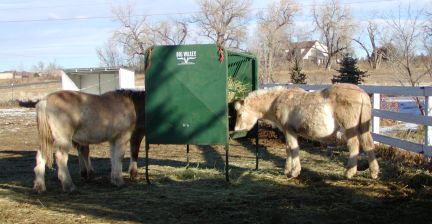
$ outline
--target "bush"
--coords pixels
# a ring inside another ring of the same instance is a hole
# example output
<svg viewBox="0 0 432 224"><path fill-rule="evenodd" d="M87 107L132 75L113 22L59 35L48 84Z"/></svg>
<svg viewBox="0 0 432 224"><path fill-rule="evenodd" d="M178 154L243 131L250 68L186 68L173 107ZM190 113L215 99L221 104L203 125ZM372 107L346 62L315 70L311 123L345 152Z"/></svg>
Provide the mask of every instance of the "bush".
<svg viewBox="0 0 432 224"><path fill-rule="evenodd" d="M348 55L345 55L341 63L341 66L339 70L336 70L340 73L338 75L334 75L332 79L332 83L345 83L360 84L364 82L364 78L367 77L366 72L367 71L361 71L357 66L357 59L354 58Z"/></svg>
<svg viewBox="0 0 432 224"><path fill-rule="evenodd" d="M298 62L296 60L294 64L294 65L291 71L291 82L297 84L306 84L306 74L302 72L302 68L300 67Z"/></svg>

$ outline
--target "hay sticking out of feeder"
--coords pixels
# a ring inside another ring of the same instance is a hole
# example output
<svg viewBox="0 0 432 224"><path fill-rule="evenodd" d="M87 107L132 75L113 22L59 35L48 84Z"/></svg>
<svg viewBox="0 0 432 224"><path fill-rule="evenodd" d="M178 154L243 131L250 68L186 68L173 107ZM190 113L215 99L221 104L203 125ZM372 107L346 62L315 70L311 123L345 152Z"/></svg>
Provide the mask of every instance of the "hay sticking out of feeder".
<svg viewBox="0 0 432 224"><path fill-rule="evenodd" d="M248 84L243 83L240 81L231 76L228 76L227 86L228 90L228 94L227 99L228 97L228 103L232 102L236 100L242 99L248 94L249 90L250 89Z"/></svg>

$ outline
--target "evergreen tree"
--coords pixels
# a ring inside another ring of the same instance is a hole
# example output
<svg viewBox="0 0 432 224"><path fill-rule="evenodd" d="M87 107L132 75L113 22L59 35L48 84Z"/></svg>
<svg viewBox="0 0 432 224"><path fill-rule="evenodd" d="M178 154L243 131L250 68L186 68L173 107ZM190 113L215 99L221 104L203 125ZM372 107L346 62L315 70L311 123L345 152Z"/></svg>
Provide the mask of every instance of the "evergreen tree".
<svg viewBox="0 0 432 224"><path fill-rule="evenodd" d="M298 60L294 60L294 65L291 71L291 79L292 83L299 84L306 84L306 74L302 72L302 69L300 65L299 64Z"/></svg>
<svg viewBox="0 0 432 224"><path fill-rule="evenodd" d="M366 71L361 71L357 66L357 59L354 58L348 55L345 55L342 60L341 66L339 70L336 70L340 73L338 74L333 76L332 81L332 83L345 83L360 84L364 82L364 78L368 76L367 74L366 76Z"/></svg>

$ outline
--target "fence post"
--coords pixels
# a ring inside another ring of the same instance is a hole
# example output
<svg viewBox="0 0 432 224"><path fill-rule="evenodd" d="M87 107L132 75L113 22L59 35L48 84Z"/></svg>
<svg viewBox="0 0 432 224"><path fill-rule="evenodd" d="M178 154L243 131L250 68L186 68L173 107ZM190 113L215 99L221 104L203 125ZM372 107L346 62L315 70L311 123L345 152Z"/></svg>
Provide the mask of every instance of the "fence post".
<svg viewBox="0 0 432 224"><path fill-rule="evenodd" d="M11 83L11 88L12 92L11 97L12 98L11 101L14 101L14 82Z"/></svg>
<svg viewBox="0 0 432 224"><path fill-rule="evenodd" d="M432 138L432 127L427 125L425 125L424 128L425 132L424 141L424 145L425 155L430 156L432 156L432 151L430 151L428 146L432 146L431 142ZM426 87L425 88L425 101L424 106L425 110L425 116L431 116L432 114L432 97L429 96L429 92L432 92L427 90L432 88Z"/></svg>
<svg viewBox="0 0 432 224"><path fill-rule="evenodd" d="M378 134L380 133L380 118L375 116L373 116L372 125L372 132ZM373 93L372 103L373 109L380 109L381 98L379 93Z"/></svg>

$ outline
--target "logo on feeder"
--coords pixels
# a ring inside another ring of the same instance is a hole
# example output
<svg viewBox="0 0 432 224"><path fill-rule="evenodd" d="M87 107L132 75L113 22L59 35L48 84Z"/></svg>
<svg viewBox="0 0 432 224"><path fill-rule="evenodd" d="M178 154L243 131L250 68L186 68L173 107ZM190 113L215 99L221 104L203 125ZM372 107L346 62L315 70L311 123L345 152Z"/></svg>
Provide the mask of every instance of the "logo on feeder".
<svg viewBox="0 0 432 224"><path fill-rule="evenodd" d="M196 55L196 51L183 51L181 52L176 52L176 56L178 64L178 65L182 65L195 64Z"/></svg>

